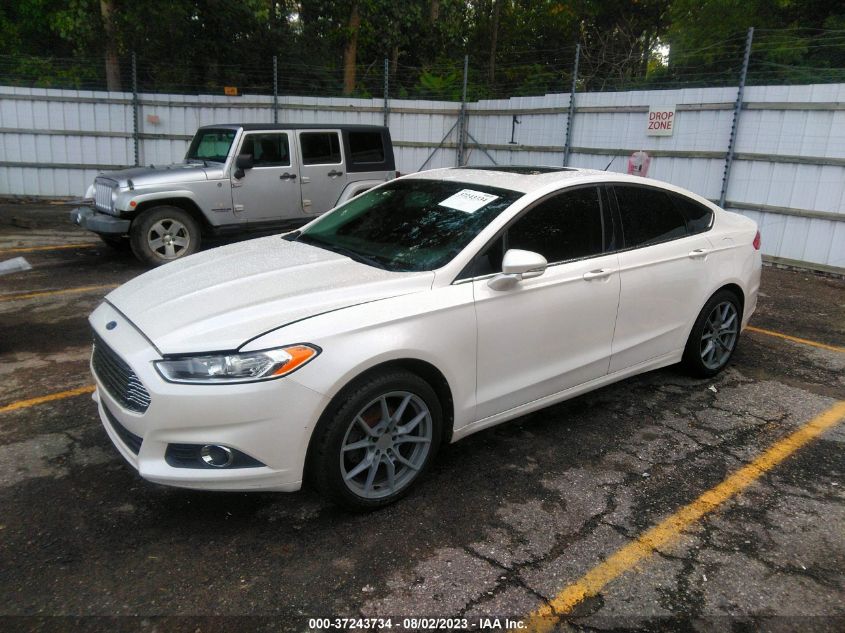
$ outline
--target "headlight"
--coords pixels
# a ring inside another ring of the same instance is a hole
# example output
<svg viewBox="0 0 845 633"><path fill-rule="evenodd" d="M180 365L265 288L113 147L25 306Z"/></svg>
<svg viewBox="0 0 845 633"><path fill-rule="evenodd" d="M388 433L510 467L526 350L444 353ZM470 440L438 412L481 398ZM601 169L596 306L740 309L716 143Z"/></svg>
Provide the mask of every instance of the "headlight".
<svg viewBox="0 0 845 633"><path fill-rule="evenodd" d="M203 355L155 361L156 368L163 378L169 382L201 384L216 383L236 383L260 381L274 379L291 373L307 363L319 354L319 348L308 345L300 344L275 349L237 354L223 354Z"/></svg>

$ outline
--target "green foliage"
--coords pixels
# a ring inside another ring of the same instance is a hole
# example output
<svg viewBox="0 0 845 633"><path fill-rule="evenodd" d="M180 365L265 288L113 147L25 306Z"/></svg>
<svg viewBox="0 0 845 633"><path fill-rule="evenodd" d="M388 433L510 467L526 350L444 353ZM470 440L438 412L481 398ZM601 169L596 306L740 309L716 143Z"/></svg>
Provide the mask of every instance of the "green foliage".
<svg viewBox="0 0 845 633"><path fill-rule="evenodd" d="M447 72L446 74L435 74L428 70L423 70L419 78L419 82L421 89L421 96L434 99L456 100L460 99L462 90L461 73L456 69Z"/></svg>
<svg viewBox="0 0 845 633"><path fill-rule="evenodd" d="M339 94L343 83L342 58L350 35L349 20L354 2L361 19L357 35L355 96L381 96L384 58L391 60L391 95L398 97L423 97L456 100L462 95L463 55L470 55L468 93L471 98L527 95L568 91L576 42L581 44L580 90L685 85L716 85L735 82L741 62L746 29L756 27L749 81L770 83L844 80L845 72L845 4L838 0L509 0L170 0L112 0L121 77L128 79L130 52L137 52L142 90L220 93L224 85L236 85L244 92L268 93L272 90L271 57L278 56L280 91L289 94ZM0 83L83 88L104 88L104 29L99 0L16 0L0 4L0 37L5 45L0 56ZM654 52L663 44L669 47L668 62Z"/></svg>

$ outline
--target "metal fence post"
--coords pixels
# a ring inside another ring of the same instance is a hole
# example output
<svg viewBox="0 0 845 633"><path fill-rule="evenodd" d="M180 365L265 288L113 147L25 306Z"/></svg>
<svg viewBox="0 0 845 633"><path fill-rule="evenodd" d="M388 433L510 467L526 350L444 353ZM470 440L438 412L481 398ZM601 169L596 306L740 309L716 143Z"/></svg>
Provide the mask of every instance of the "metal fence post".
<svg viewBox="0 0 845 633"><path fill-rule="evenodd" d="M568 166L571 149L571 138L573 119L575 112L575 96L578 73L580 56L580 42L576 47L569 101L563 161L563 166Z"/></svg>
<svg viewBox="0 0 845 633"><path fill-rule="evenodd" d="M131 57L132 89L133 95L132 99L133 117L133 130L134 160L134 166L140 165L140 155L139 112L140 106L138 94L137 65L136 53L132 50Z"/></svg>
<svg viewBox="0 0 845 633"><path fill-rule="evenodd" d="M752 44L754 27L748 28L743 62L734 110L728 149L726 154L725 165L719 202L719 206L724 207L725 205L727 192L732 164L734 159L736 139L738 130L738 124L743 102L743 94L747 76Z"/></svg>
<svg viewBox="0 0 845 633"><path fill-rule="evenodd" d="M383 125L388 128L389 124L389 62L388 58L384 58L384 79L383 96L384 102Z"/></svg>
<svg viewBox="0 0 845 633"><path fill-rule="evenodd" d="M468 72L468 55L465 55L464 64L463 81L462 98L459 119L458 136L457 159L457 167L463 166L464 158L465 141L466 131L466 106L467 94Z"/></svg>
<svg viewBox="0 0 845 633"><path fill-rule="evenodd" d="M278 124L278 64L277 57L275 54L272 59L273 59L273 123Z"/></svg>

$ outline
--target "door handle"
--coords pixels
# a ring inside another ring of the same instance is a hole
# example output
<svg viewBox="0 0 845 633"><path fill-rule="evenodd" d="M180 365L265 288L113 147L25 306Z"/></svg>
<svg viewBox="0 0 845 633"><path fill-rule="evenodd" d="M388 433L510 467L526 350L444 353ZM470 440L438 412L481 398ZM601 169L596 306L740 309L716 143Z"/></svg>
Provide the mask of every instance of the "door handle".
<svg viewBox="0 0 845 633"><path fill-rule="evenodd" d="M243 186L243 182L239 181L235 181L231 182L231 187L234 188L238 188Z"/></svg>
<svg viewBox="0 0 845 633"><path fill-rule="evenodd" d="M296 174L291 174L287 172L286 172L279 176L281 180L294 180L298 177L297 176Z"/></svg>
<svg viewBox="0 0 845 633"><path fill-rule="evenodd" d="M590 271L583 274L583 279L587 280L602 279L609 277L615 271L608 269L599 269L597 270Z"/></svg>
<svg viewBox="0 0 845 633"><path fill-rule="evenodd" d="M693 259L702 258L706 256L710 251L707 249L700 248L691 251L688 253L688 257Z"/></svg>
<svg viewBox="0 0 845 633"><path fill-rule="evenodd" d="M342 176L344 172L336 170L333 169L332 171L328 172L327 176L335 178L334 177Z"/></svg>

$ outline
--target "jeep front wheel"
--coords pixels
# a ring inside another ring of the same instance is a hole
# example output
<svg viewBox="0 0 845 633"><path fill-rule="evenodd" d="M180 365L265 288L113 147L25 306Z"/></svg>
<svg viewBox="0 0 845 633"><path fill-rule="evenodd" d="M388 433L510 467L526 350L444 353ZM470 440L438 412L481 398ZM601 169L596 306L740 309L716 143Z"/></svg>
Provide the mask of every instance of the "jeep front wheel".
<svg viewBox="0 0 845 633"><path fill-rule="evenodd" d="M158 266L194 253L199 249L201 238L199 226L189 213L180 208L167 206L158 206L145 211L133 221L130 231L130 240L133 253L142 262L151 266Z"/></svg>

